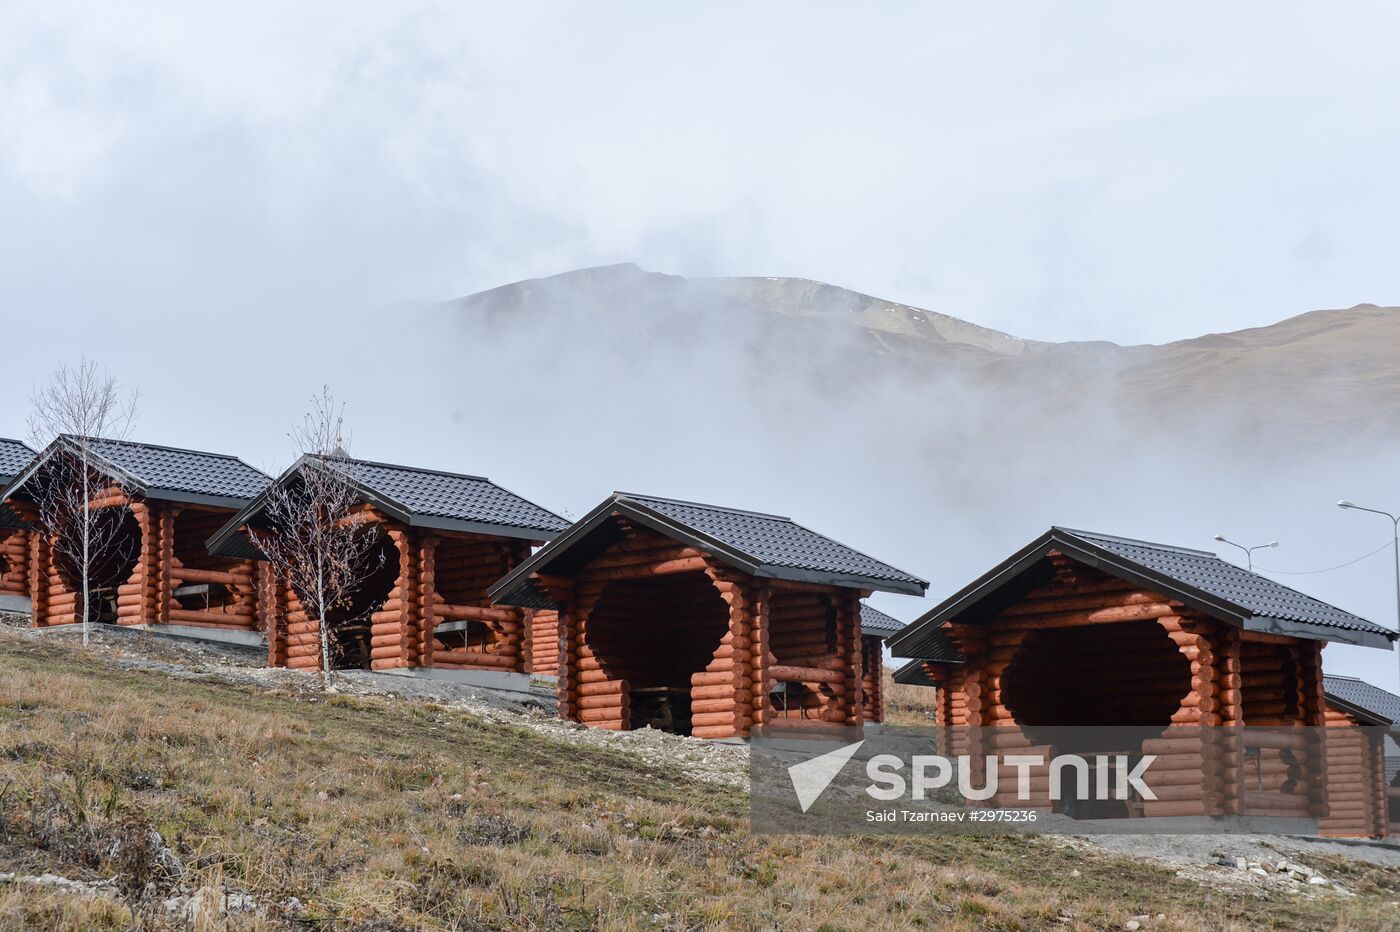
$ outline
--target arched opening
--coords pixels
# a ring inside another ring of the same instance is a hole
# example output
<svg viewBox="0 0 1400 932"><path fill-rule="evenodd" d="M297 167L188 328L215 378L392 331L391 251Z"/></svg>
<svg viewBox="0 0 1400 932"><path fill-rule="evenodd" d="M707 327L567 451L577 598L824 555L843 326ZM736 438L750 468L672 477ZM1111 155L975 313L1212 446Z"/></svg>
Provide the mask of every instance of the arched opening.
<svg viewBox="0 0 1400 932"><path fill-rule="evenodd" d="M142 537L140 525L128 506L113 506L94 510L91 514L90 548L87 574L90 592L89 616L92 621L116 622L117 587L132 576L141 549ZM83 579L81 524L75 521L62 528L54 547L54 565L66 589L80 599Z"/></svg>
<svg viewBox="0 0 1400 932"><path fill-rule="evenodd" d="M1054 754L1126 755L1133 766L1141 756L1142 742L1165 732L1191 688L1191 665L1158 622L1150 620L1117 624L1044 629L1030 632L1022 641L1002 677L1002 701L1026 737L1035 745L1051 745ZM1079 799L1060 800L1061 811L1079 818L1113 818L1128 815L1130 801Z"/></svg>
<svg viewBox="0 0 1400 932"><path fill-rule="evenodd" d="M341 602L328 610L326 620L330 634L331 665L335 669L369 669L371 661L372 616L390 596L399 576L399 553L393 541L374 526L363 531L375 535L375 542L362 557L361 581ZM300 596L309 613L314 614L314 601Z"/></svg>
<svg viewBox="0 0 1400 932"><path fill-rule="evenodd" d="M632 728L648 726L680 734L690 734L692 710L692 676L705 670L728 630L728 608L705 573L685 573L659 579L614 581L607 584L584 625L584 644L609 680L625 680L628 685L629 717Z"/></svg>

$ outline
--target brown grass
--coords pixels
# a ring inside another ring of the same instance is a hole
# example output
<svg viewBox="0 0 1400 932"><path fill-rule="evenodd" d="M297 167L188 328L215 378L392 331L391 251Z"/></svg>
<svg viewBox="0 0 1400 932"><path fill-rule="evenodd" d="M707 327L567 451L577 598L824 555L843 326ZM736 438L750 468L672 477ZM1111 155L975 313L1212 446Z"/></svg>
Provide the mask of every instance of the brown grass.
<svg viewBox="0 0 1400 932"><path fill-rule="evenodd" d="M934 720L934 701L935 691L932 687L895 684L892 678L892 671L887 667L883 674L883 680L885 703L885 722L895 725L931 725Z"/></svg>
<svg viewBox="0 0 1400 932"><path fill-rule="evenodd" d="M1262 897L1201 887L1160 868L1020 838L815 838L749 835L743 796L616 753L561 744L523 728L491 724L444 708L386 699L309 699L278 692L117 669L102 655L0 631L0 871L119 878L120 900L86 899L0 884L0 927L72 928L180 925L158 907L177 887L243 888L269 909L268 917L233 922L251 927L283 925L289 896L306 905L302 921L344 927L637 928L1120 928L1134 914L1154 917L1145 927L1379 928L1394 920L1400 873L1368 869L1362 895L1350 900ZM156 828L187 868L175 878L135 843Z"/></svg>

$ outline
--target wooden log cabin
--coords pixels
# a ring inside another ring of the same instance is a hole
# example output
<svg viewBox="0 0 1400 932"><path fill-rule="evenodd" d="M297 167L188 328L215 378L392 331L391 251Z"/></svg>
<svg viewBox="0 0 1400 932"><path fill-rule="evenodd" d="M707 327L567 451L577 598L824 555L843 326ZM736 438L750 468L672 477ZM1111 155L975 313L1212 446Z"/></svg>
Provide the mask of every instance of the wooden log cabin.
<svg viewBox="0 0 1400 932"><path fill-rule="evenodd" d="M209 534L265 487L269 477L233 456L125 441L95 439L88 441L90 467L100 488L93 500L103 546L91 561L91 620L130 626L158 626L167 633L245 643L261 643L255 620L256 582L253 563L212 556L203 545ZM30 548L26 566L34 626L60 626L80 621L81 564L63 557L63 548L37 531L29 535ZM79 454L78 443L66 435L49 444L4 490L5 504L24 521L32 523L38 515L34 497L57 470L71 470Z"/></svg>
<svg viewBox="0 0 1400 932"><path fill-rule="evenodd" d="M1347 808L1322 822L1322 831L1332 835L1400 838L1400 740L1400 697L1355 677L1328 675L1324 677L1328 726L1344 728L1345 739L1328 743L1327 767L1341 771L1355 770L1368 776L1360 782L1361 796L1370 798L1371 806Z"/></svg>
<svg viewBox="0 0 1400 932"><path fill-rule="evenodd" d="M28 573L30 534L26 523L10 509L0 504L0 611L29 615L31 609ZM0 489L7 487L33 460L36 452L20 441L0 438ZM0 503L3 503L3 493L0 493Z"/></svg>
<svg viewBox="0 0 1400 932"><path fill-rule="evenodd" d="M935 686L935 720L944 753L981 755L1011 751L1045 756L1082 750L1037 744L1036 729L1069 726L1132 726L1167 735L1127 751L1156 755L1158 771L1181 771L1180 785L1155 788L1159 799L1098 816L1263 816L1317 820L1321 832L1384 835L1377 732L1356 730L1343 741L1326 740L1320 727L1274 737L1259 729L1207 726L1267 726L1271 729L1332 724L1322 673L1322 649L1329 641L1388 649L1396 634L1205 552L1056 527L889 639L894 656L911 659L895 673L895 681ZM1019 805L1005 781L989 805ZM1033 782L1035 806L1065 810ZM1326 781L1298 779L1302 771L1328 774Z"/></svg>
<svg viewBox="0 0 1400 932"><path fill-rule="evenodd" d="M903 623L863 602L861 608L862 650L862 697L865 721L869 723L884 723L883 657L883 644L888 637L902 629ZM532 645L529 672L540 675L555 676L558 668L558 612L553 610L535 609L532 613Z"/></svg>
<svg viewBox="0 0 1400 932"><path fill-rule="evenodd" d="M485 589L529 556L532 549L568 527L567 520L481 477L352 459L302 458L275 481L284 485L298 482L302 471L312 465L345 471L359 503L356 508L379 539L369 574L347 604L337 606L329 619L336 668L463 675L454 678L509 688L528 688L533 613L518 608L492 606ZM319 670L319 624L285 580L268 573L258 603L259 620L267 635L268 660L271 666ZM228 519L207 543L212 553L266 563L255 536L269 532L265 494ZM511 674L503 679L473 674Z"/></svg>
<svg viewBox="0 0 1400 932"><path fill-rule="evenodd" d="M878 648L862 636L861 597L875 590L921 595L927 583L782 517L628 493L615 493L489 589L496 604L557 612L557 691L559 716L600 728L624 730L647 726L708 739L743 738L756 725L781 723L820 732L882 718L878 696L867 706L866 689Z"/></svg>

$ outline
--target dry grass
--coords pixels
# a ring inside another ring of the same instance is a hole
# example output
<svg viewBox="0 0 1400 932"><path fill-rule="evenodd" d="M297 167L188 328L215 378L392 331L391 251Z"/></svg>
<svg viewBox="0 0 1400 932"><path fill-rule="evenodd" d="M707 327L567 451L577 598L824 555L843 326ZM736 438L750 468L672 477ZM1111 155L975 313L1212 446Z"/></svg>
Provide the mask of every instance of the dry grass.
<svg viewBox="0 0 1400 932"><path fill-rule="evenodd" d="M885 706L885 722L894 725L931 725L934 720L934 701L935 691L932 687L896 684L892 678L892 671L887 667L883 674L883 682Z"/></svg>
<svg viewBox="0 0 1400 932"><path fill-rule="evenodd" d="M117 877L122 896L108 901L0 885L0 927L72 928L180 925L158 906L177 886L247 889L269 914L232 923L253 927L283 925L289 896L305 904L301 922L339 927L646 928L1120 928L1133 915L1155 916L1145 927L1379 928L1395 920L1400 875L1371 869L1354 900L1263 897L1203 888L1156 867L1017 838L815 838L750 835L742 796L614 753L561 744L521 728L491 724L441 708L398 701L339 698L315 702L288 694L116 669L102 656L59 644L24 641L0 630L0 871L53 872L76 878ZM175 878L137 843L156 828L186 866Z"/></svg>

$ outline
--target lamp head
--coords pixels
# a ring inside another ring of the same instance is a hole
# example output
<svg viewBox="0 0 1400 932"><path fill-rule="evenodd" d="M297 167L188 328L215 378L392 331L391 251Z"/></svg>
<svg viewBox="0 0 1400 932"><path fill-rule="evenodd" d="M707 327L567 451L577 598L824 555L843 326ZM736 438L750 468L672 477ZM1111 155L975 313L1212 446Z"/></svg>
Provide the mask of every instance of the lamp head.
<svg viewBox="0 0 1400 932"><path fill-rule="evenodd" d="M1221 534L1214 535L1214 540L1224 542L1225 540L1224 536Z"/></svg>
<svg viewBox="0 0 1400 932"><path fill-rule="evenodd" d="M1277 548L1279 545L1279 541L1275 540L1268 543L1267 546L1271 548Z"/></svg>
<svg viewBox="0 0 1400 932"><path fill-rule="evenodd" d="M1355 507L1353 503L1347 500L1341 500L1337 502L1337 507L1345 509L1349 509Z"/></svg>

